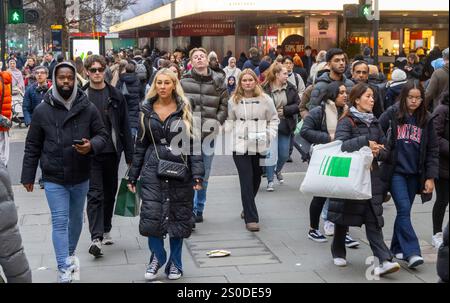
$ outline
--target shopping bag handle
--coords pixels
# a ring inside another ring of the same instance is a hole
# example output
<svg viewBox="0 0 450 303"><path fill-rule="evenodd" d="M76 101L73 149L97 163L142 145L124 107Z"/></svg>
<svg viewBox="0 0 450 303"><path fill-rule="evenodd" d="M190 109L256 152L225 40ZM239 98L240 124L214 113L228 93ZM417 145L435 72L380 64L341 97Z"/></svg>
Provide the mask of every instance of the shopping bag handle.
<svg viewBox="0 0 450 303"><path fill-rule="evenodd" d="M127 170L125 174L124 178L128 180L129 178L129 176L128 175L131 168L131 165L130 165Z"/></svg>

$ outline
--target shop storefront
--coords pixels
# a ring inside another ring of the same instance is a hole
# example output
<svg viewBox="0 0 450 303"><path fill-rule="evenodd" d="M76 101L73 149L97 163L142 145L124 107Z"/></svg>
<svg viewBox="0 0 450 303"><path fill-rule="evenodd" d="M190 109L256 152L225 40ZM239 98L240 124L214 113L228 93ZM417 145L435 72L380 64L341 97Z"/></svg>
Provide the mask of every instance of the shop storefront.
<svg viewBox="0 0 450 303"><path fill-rule="evenodd" d="M449 20L448 13L444 14L440 14L431 12L422 12L420 15L411 13L406 16L399 14L396 17L392 12L391 15L381 19L380 24L379 38L378 42L379 46L378 53L380 56L387 52L390 55L398 55L402 49L406 54L418 51L419 55L432 49L436 46L443 48L448 47L448 34ZM374 44L371 35L371 28L364 24L356 22L350 22L347 26L348 34L350 42L356 44L360 44L362 47L369 46L373 48Z"/></svg>
<svg viewBox="0 0 450 303"><path fill-rule="evenodd" d="M247 52L250 47L256 47L264 53L280 45L290 53L302 53L305 45L310 45L314 50L327 49L338 45L349 38L350 43L374 47L371 37L372 27L366 19L357 21L343 18L342 9L344 4L357 3L357 0L343 0L327 1L326 5L321 1L304 1L278 0L275 9L272 1L216 0L177 0L152 11L111 27L111 32L125 32L136 35L140 46L147 44L168 50L196 46L201 46L216 51L220 57L229 50L238 55L242 51ZM419 47L430 48L434 45L448 46L448 2L444 0L437 0L430 4L409 3L407 7L413 10L405 14L405 1L380 0L381 17L379 38L380 56L387 48L389 53L396 54L403 48L406 52ZM144 29L148 34L157 31L165 31L164 35L147 34L143 36L135 29Z"/></svg>

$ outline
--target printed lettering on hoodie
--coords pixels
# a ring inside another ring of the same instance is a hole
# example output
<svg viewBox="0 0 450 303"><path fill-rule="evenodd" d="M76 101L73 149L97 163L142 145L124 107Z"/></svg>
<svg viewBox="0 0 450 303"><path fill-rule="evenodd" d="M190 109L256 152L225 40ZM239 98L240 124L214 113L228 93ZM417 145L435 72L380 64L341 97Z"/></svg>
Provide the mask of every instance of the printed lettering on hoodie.
<svg viewBox="0 0 450 303"><path fill-rule="evenodd" d="M402 125L398 125L397 128L397 140L405 140L405 143L412 143L409 141L413 141L419 144L421 143L422 129L419 127L414 125L408 124L404 124Z"/></svg>

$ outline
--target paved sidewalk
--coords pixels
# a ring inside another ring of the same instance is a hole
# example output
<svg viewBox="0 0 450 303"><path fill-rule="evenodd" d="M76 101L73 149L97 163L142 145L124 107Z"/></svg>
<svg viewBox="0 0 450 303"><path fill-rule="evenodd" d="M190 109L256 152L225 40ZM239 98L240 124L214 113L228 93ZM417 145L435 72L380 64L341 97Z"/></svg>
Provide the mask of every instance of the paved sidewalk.
<svg viewBox="0 0 450 303"><path fill-rule="evenodd" d="M197 230L185 241L183 255L183 267L185 274L179 282L197 283L202 282L222 283L233 282L345 282L353 283L364 282L436 282L436 251L430 246L432 229L431 218L432 202L423 205L417 201L413 208L413 223L421 243L423 255L426 263L417 270L409 270L403 262L401 271L378 281L365 279L369 266L364 263L371 254L363 229L351 228L351 235L362 243L358 249L348 249L347 254L349 265L342 269L333 265L330 250L331 237L327 243L314 243L306 237L309 224L309 205L311 198L300 193L298 189L304 174L300 173L285 174L285 184L277 187L274 193L266 193L264 179L257 201L260 218L261 231L257 233L246 232L243 220L240 219L241 205L238 176L211 177L208 189L208 200L204 214L205 222L197 225ZM138 218L113 217L112 235L116 244L104 247L104 258L94 259L88 252L90 238L85 215L85 222L79 244L77 253L81 263L81 280L76 282L145 282L143 275L150 255L146 239L138 234ZM20 228L26 253L32 269L34 282L56 282L56 265L51 238L50 216L44 192L38 188L32 193L28 193L20 186L14 186L15 200L18 207ZM384 232L387 243L391 239L395 214L395 205L391 201L385 204L385 225ZM226 249L231 251L231 257L212 259L206 257L206 251L214 249ZM161 270L159 279L155 282L169 282ZM444 222L449 221L447 212Z"/></svg>

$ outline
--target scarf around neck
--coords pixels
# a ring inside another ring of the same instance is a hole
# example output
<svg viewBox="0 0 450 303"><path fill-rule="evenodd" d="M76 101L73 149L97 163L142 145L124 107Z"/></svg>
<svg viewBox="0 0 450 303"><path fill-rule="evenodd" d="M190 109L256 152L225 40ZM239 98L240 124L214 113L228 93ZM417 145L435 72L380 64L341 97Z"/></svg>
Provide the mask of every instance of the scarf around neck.
<svg viewBox="0 0 450 303"><path fill-rule="evenodd" d="M374 121L375 117L373 114L374 113L362 113L357 110L353 105L350 109L350 112L357 118L363 122L369 127L372 123Z"/></svg>

